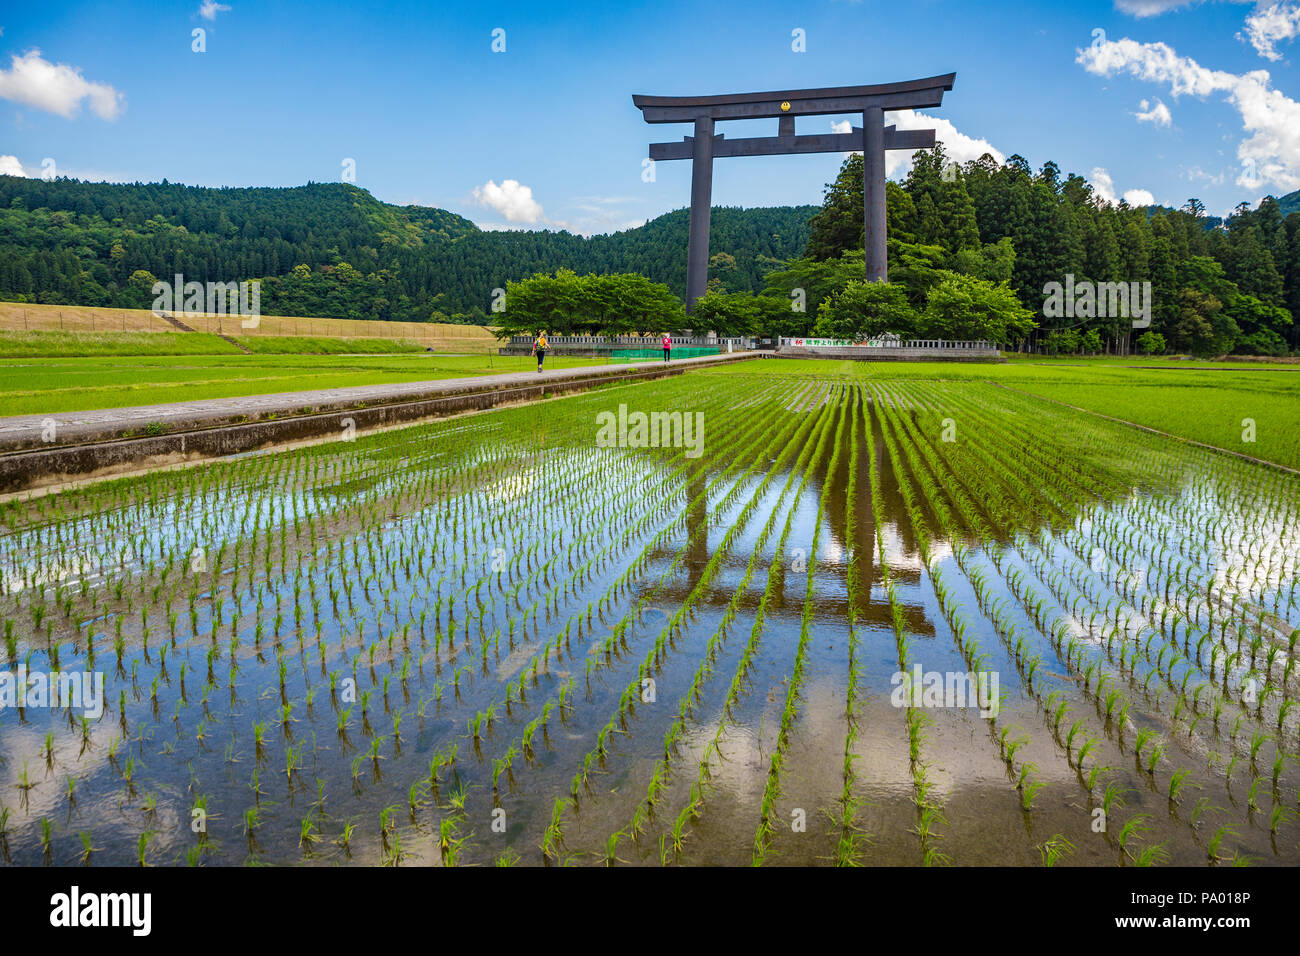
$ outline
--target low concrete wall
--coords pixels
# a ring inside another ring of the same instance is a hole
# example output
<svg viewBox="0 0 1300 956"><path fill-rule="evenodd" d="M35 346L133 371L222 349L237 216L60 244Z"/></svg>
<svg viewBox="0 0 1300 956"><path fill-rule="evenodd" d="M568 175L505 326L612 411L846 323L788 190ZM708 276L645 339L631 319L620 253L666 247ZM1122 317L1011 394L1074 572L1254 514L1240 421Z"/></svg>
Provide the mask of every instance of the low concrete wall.
<svg viewBox="0 0 1300 956"><path fill-rule="evenodd" d="M367 429L536 400L616 382L645 380L681 374L694 368L759 357L772 353L739 353L688 359L666 364L605 366L559 370L539 376L528 373L388 386L375 386L249 397L245 402L261 417L251 422L247 414L230 414L239 401L181 403L66 415L56 428L57 442L41 441L41 419L31 415L0 420L0 493L10 493L83 478L196 459L220 457L301 440L341 434L348 418L359 435ZM140 434L138 428L123 429L124 421L138 421L148 416L165 430L160 434Z"/></svg>
<svg viewBox="0 0 1300 956"><path fill-rule="evenodd" d="M998 363L1006 361L998 349L953 349L889 347L783 347L776 353L779 358L845 359L859 361L954 362Z"/></svg>

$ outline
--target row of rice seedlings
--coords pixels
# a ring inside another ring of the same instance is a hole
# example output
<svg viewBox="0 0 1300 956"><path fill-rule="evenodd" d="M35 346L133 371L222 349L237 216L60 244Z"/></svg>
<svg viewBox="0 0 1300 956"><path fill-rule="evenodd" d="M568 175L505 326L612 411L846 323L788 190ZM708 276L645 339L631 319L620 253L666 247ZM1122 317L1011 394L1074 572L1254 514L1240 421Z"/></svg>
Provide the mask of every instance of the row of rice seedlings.
<svg viewBox="0 0 1300 956"><path fill-rule="evenodd" d="M765 444L754 445L754 449L761 449L753 459L736 460L720 471L707 487L682 509L680 521L667 528L647 545L645 554L661 549L663 541L671 534L675 533L697 507L707 502L712 493L730 479L740 464L748 463L745 469L715 503L705 517L705 527L710 526L720 521L740 495L744 493L752 476L756 474L761 464L765 468L773 460L769 457L772 451L785 448L790 434L798 434L796 426L802 427L796 419L790 419L779 432L768 431L763 427L757 427L755 434L760 434ZM639 616L643 608L654 602L658 590L656 586L644 591L615 626L614 633L607 640L606 664L611 663L613 646ZM664 580L676 571L686 554L686 547L683 543L659 579ZM679 629L684 613L680 608L673 615L673 634Z"/></svg>
<svg viewBox="0 0 1300 956"><path fill-rule="evenodd" d="M823 521L832 483L828 479L823 486L814 523L813 536L809 551L810 561L806 575L805 596L799 635L774 749L770 761L760 809L760 821L754 837L753 865L760 866L764 863L774 830L776 801L780 794L780 771L790 744L807 657L813 616L815 571ZM847 416L845 408L846 389L835 388L825 407L832 410L836 423L827 475L833 475L840 456L844 426ZM832 435L827 427L822 432L805 473L805 482L824 457L826 440Z"/></svg>
<svg viewBox="0 0 1300 956"><path fill-rule="evenodd" d="M938 846L939 825L947 823L942 806L927 775L927 766L922 757L930 718L915 705L909 684L911 671L906 625L897 597L897 592L885 550L883 530L887 525L880 485L885 465L869 422L866 429L871 496L875 530L876 564L881 586L887 597L891 625L895 636L899 671L903 676L904 699L906 703L905 718L908 734L909 767L913 778L914 793L913 798L917 813L917 823L913 830L919 838L924 866L945 865L952 861ZM894 459L896 450L886 444L895 470L901 466ZM924 522L918 521L913 523L919 534L925 535ZM880 407L879 396L875 395L872 403Z"/></svg>
<svg viewBox="0 0 1300 956"><path fill-rule="evenodd" d="M917 450L928 451L910 420L885 407L881 416L888 427L882 428L882 435L889 449L900 491L912 523L925 568L957 645L972 674L984 673L988 656L981 650L970 623L951 598L939 568L935 567L930 550L929 537L912 484L903 470L898 452L901 444L911 475L953 546L954 556L975 592L980 609L1010 652L1028 694L1035 696L1034 675L1042 661L1037 655L1029 656L1021 637L1012 642L1016 630L1003 616L1000 606L991 600L983 576L968 564L971 553L959 540L963 532L927 466L935 466L935 461ZM999 725L998 716L1003 700L983 702L993 710L987 721L988 728L1015 787L1022 810L1027 813L1032 809L1035 796L1046 785L1036 779L1037 766L1025 761L1016 766L1015 751L1029 742L1027 735L1010 738L1011 728ZM908 434L898 434L896 442L891 433L901 431ZM925 467L918 458L926 458Z"/></svg>
<svg viewBox="0 0 1300 956"><path fill-rule="evenodd" d="M1287 688L1295 665L1294 644L1300 637L1300 630L1293 630L1286 648L1266 637L1266 626L1258 619L1249 626L1245 618L1247 608L1241 604L1240 618L1221 621L1216 636L1212 609L1205 625L1199 622L1199 612L1186 604L1180 609L1147 591L1138 592L1137 576L1123 571L1116 559L1138 565L1143 553L1105 531L1104 520L1093 524L1091 539L1084 539L1078 532L1069 543L1077 555L1091 544L1090 555L1104 554L1108 570L1114 569L1107 582L1137 609L1137 615L1151 631L1164 638L1160 660L1154 662L1160 670L1165 652L1171 653L1166 679L1178 659L1213 680L1220 680L1226 692L1234 696L1245 710L1253 704L1258 719L1264 720L1266 703L1272 695L1279 699L1274 711L1277 729L1281 732L1288 713L1295 707ZM1240 674L1239 678L1229 684L1229 675L1233 670ZM1210 598L1208 606L1213 607L1216 599ZM1173 611L1169 627L1164 626ZM1143 577L1153 576L1149 569ZM1233 648L1228 641L1235 637Z"/></svg>
<svg viewBox="0 0 1300 956"><path fill-rule="evenodd" d="M1234 710L1210 683L1197 679L1189 695L1188 682L1198 670L1190 659L1183 657L1173 642L1160 641L1161 633L1141 621L1132 632L1131 644L1120 651L1121 667L1127 664L1131 682L1139 679L1139 652L1151 668L1141 683L1145 692L1152 677L1159 675L1175 699L1170 718L1175 724L1182 720L1189 739L1208 712L1212 734L1210 753L1215 753L1214 739L1223 741L1234 753L1225 770L1230 793L1233 771L1239 755L1249 754L1249 768L1255 772L1249 791L1247 805L1250 813L1260 812L1255 793L1270 778L1273 803L1269 830L1274 835L1289 816L1282 802L1280 787L1283 769L1292 756L1284 749L1282 737L1266 733L1259 711L1251 714L1246 700L1241 700L1242 708L1231 722L1231 728L1226 737L1219 736L1226 724L1228 714ZM1164 751L1159 741L1151 748L1144 747L1145 741L1140 735L1135 750L1139 764L1149 774ZM1271 778L1258 772L1262 744L1274 740ZM1243 717L1259 722L1260 729L1249 729L1249 750L1239 739ZM1184 775L1176 771L1170 782L1171 801L1182 787ZM1111 653L1118 628L1112 628L1103 636L1107 652ZM1290 708L1285 697L1279 706L1278 731ZM1181 682L1174 671L1180 662L1184 665ZM1152 643L1160 644L1159 655L1153 657ZM1222 685L1227 689L1227 673L1225 668ZM1162 692L1158 688L1154 697L1159 702Z"/></svg>
<svg viewBox="0 0 1300 956"><path fill-rule="evenodd" d="M858 466L861 459L859 432L867 414L862 391L855 387L852 392L849 437L849 462L846 496L845 540L849 544L846 574L846 592L849 609L847 649L847 670L845 712L846 728L842 774L843 785L839 802L839 836L834 854L835 866L859 866L869 838L857 822L858 799L855 795L857 781L854 765L859 726L857 710L860 678L861 641L857 632L859 592L857 578L861 567L857 550Z"/></svg>

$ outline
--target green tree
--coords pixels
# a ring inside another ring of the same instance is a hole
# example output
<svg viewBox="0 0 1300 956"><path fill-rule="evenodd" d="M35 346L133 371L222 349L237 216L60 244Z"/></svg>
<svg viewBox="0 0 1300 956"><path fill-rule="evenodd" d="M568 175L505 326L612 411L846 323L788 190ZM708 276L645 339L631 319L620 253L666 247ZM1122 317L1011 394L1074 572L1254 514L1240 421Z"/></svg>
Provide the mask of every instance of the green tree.
<svg viewBox="0 0 1300 956"><path fill-rule="evenodd" d="M1012 289L1005 283L994 283L948 271L930 293L925 310L921 313L918 325L918 337L957 340L986 340L999 345L1011 345L1025 338L1036 325L1032 311L1022 306Z"/></svg>
<svg viewBox="0 0 1300 956"><path fill-rule="evenodd" d="M1230 352L1240 332L1231 319L1223 313L1223 304L1217 297L1194 288L1184 288L1178 296L1179 314L1175 329L1174 348L1200 356L1213 356Z"/></svg>
<svg viewBox="0 0 1300 956"><path fill-rule="evenodd" d="M1156 332L1147 331L1138 337L1136 343L1138 351L1142 354L1149 355L1163 354L1166 348L1166 342L1164 336Z"/></svg>
<svg viewBox="0 0 1300 956"><path fill-rule="evenodd" d="M560 270L553 275L540 274L528 279L506 284L505 311L497 314L502 335L529 333L545 330L553 334L619 334L633 332L678 331L685 325L685 315L681 304L666 286L634 273L578 276L571 270Z"/></svg>
<svg viewBox="0 0 1300 956"><path fill-rule="evenodd" d="M853 340L863 340L891 331L908 338L915 332L918 316L901 285L891 282L852 280L840 291L829 297L820 305L814 329L814 335Z"/></svg>

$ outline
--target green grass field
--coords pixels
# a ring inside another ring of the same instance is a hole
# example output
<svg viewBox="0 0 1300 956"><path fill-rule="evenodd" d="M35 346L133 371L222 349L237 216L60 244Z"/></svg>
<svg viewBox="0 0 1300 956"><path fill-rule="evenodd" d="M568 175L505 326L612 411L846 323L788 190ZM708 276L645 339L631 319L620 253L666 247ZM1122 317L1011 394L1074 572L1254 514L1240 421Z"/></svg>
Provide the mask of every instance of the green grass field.
<svg viewBox="0 0 1300 956"><path fill-rule="evenodd" d="M438 355L430 353L379 355L311 355L248 354L236 353L219 355L120 356L0 358L0 415L49 414L190 400L365 385L424 381L536 369L532 357ZM547 369L596 364L596 360L547 357Z"/></svg>

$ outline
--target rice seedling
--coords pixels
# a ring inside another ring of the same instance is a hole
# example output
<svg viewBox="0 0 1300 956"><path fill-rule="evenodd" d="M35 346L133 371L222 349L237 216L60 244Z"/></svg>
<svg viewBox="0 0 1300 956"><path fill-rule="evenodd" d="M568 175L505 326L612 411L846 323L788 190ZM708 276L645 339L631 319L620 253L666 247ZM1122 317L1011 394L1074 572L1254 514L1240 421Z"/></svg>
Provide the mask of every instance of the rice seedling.
<svg viewBox="0 0 1300 956"><path fill-rule="evenodd" d="M1038 846L1039 852L1044 866L1052 867L1075 851L1075 846L1058 833L1051 838Z"/></svg>
<svg viewBox="0 0 1300 956"><path fill-rule="evenodd" d="M1168 787L1168 795L1171 803L1175 803L1179 802L1179 797L1186 785L1186 780L1190 775L1190 771L1184 768L1177 768L1171 776Z"/></svg>
<svg viewBox="0 0 1300 956"><path fill-rule="evenodd" d="M93 845L92 837L90 831L80 831L78 836L82 846L80 857L81 865L88 865L90 861L91 855L99 849Z"/></svg>
<svg viewBox="0 0 1300 956"><path fill-rule="evenodd" d="M153 831L147 830L141 833L137 840L137 861L139 866L143 867L148 865L147 858L149 845L157 834Z"/></svg>
<svg viewBox="0 0 1300 956"><path fill-rule="evenodd" d="M1220 852L1223 840L1227 837L1237 838L1239 834L1230 826L1223 826L1216 830L1207 843L1207 852L1210 862L1218 862L1226 858Z"/></svg>

